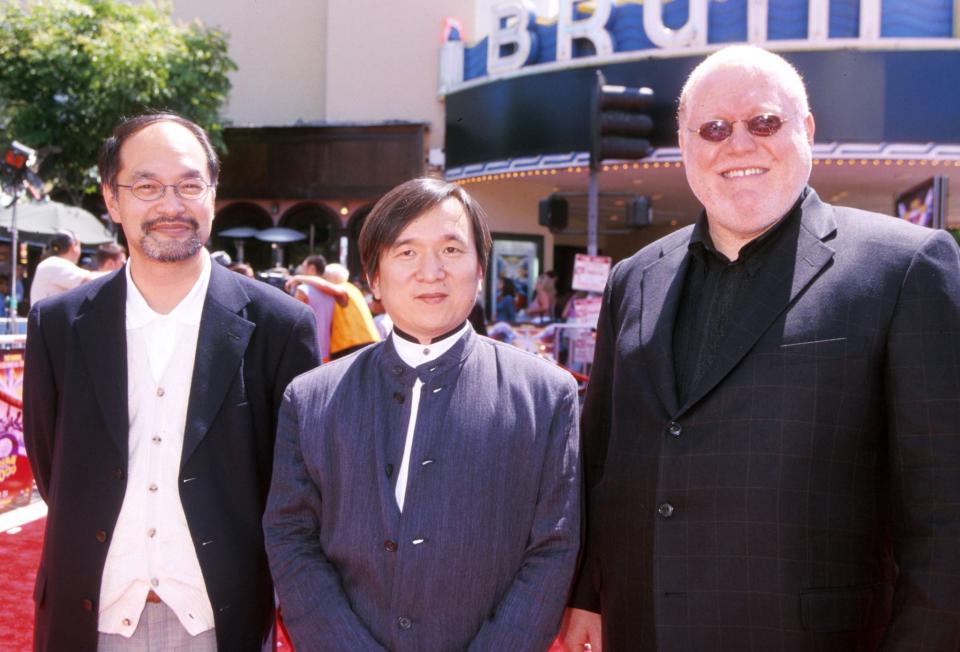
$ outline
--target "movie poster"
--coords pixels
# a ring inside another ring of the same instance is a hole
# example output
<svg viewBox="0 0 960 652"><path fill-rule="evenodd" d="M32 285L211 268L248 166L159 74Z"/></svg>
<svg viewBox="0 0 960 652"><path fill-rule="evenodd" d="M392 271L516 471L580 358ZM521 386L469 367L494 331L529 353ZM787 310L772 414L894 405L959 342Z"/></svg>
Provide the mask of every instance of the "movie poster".
<svg viewBox="0 0 960 652"><path fill-rule="evenodd" d="M33 484L33 476L26 453L23 436L22 413L23 336L3 336L6 341L0 343L3 347L0 351L0 513L29 503Z"/></svg>
<svg viewBox="0 0 960 652"><path fill-rule="evenodd" d="M911 223L930 228L943 228L943 213L945 205L946 181L944 177L934 177L897 196L895 208L896 216Z"/></svg>
<svg viewBox="0 0 960 652"><path fill-rule="evenodd" d="M540 273L540 251L543 245L532 239L512 239L508 236L504 238L495 237L493 241L492 256L490 267L491 272L488 284L487 298L491 320L496 321L504 316L497 314L497 306L502 297L498 295L498 279L509 279L515 291L514 300L516 313L525 308L533 297L535 281Z"/></svg>

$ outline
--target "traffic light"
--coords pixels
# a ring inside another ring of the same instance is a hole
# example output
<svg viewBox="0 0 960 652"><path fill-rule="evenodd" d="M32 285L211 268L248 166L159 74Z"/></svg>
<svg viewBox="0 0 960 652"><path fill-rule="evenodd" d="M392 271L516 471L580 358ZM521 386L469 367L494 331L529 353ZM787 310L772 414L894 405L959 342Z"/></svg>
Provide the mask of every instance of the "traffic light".
<svg viewBox="0 0 960 652"><path fill-rule="evenodd" d="M546 198L539 201L539 224L550 229L552 232L561 231L566 228L568 221L568 201L564 198L555 194L551 194Z"/></svg>
<svg viewBox="0 0 960 652"><path fill-rule="evenodd" d="M652 104L654 95L653 91L646 87L631 87L608 85L602 72L598 71L593 97L591 117L591 148L590 165L593 170L598 170L603 160L609 159L630 160L642 159L650 154L653 149L647 137L653 127L653 120L647 112Z"/></svg>

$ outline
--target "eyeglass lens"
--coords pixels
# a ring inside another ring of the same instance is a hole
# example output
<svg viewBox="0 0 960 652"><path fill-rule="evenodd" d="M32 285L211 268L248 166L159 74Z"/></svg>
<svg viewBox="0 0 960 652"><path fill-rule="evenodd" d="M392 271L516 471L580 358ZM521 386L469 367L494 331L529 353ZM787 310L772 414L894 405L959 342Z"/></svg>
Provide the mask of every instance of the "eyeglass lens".
<svg viewBox="0 0 960 652"><path fill-rule="evenodd" d="M737 122L744 122L749 133L754 136L761 137L768 137L774 135L782 126L785 121L775 114L761 114L746 120L738 121L716 120L706 122L701 125L697 131L703 139L712 142L721 142L731 136L733 132L733 125Z"/></svg>
<svg viewBox="0 0 960 652"><path fill-rule="evenodd" d="M189 200L198 199L204 196L208 188L207 184L199 180L188 179L171 186L162 184L158 182L149 180L141 181L132 185L131 189L134 195L141 199L150 201L158 199L164 196L168 187L172 187L179 198Z"/></svg>

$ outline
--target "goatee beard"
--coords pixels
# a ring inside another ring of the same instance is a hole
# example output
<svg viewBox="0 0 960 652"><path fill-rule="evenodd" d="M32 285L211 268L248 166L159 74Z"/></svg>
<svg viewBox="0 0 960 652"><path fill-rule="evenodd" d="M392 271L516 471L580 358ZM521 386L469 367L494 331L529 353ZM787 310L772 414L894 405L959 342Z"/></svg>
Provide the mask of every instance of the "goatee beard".
<svg viewBox="0 0 960 652"><path fill-rule="evenodd" d="M176 218L174 219L155 219L144 223L141 228L143 234L140 243L141 249L146 256L156 261L166 263L179 262L191 258L199 252L203 245L199 235L199 224L193 218ZM165 224L178 223L188 225L192 231L188 237L182 240L168 239L159 239L152 232L153 227L161 223Z"/></svg>

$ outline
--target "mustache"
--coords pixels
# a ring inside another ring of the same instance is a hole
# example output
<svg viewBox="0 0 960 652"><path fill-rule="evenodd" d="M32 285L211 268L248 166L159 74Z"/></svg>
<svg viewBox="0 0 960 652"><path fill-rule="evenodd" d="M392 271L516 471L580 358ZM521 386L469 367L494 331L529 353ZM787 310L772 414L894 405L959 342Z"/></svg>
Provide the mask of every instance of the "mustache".
<svg viewBox="0 0 960 652"><path fill-rule="evenodd" d="M142 224L142 230L144 233L148 233L159 225L177 224L181 224L189 226L194 230L199 230L199 223L194 219L190 217L176 217L172 218L166 217L160 217L147 221Z"/></svg>

